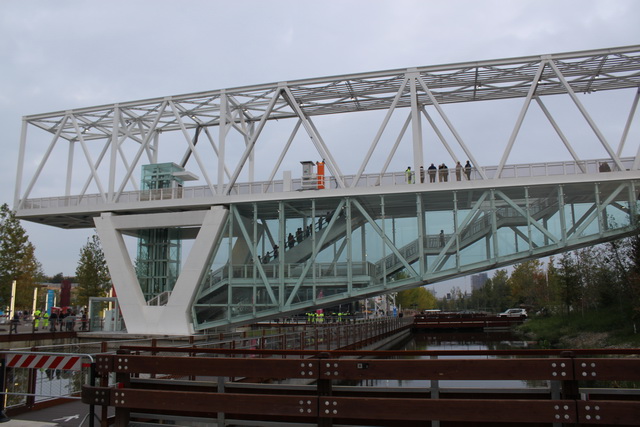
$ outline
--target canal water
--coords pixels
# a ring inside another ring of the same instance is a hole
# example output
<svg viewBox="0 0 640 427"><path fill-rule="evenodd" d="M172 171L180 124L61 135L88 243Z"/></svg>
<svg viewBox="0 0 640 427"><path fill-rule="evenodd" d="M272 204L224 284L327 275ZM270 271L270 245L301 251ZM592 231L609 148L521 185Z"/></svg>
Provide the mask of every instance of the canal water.
<svg viewBox="0 0 640 427"><path fill-rule="evenodd" d="M427 350L431 351L444 350L500 350L529 349L536 348L535 343L525 341L508 331L498 332L463 332L449 333L427 332L415 333L406 341L392 350ZM519 389L528 388L547 387L548 383L544 381L528 381L510 380L480 381L442 380L438 382L440 388L475 388L490 389L515 388ZM348 384L353 385L378 387L427 388L431 386L429 380L370 380ZM466 355L464 356L438 356L442 359L467 359L471 358L484 359L492 359L498 356L476 355ZM407 359L429 359L431 356L406 356Z"/></svg>

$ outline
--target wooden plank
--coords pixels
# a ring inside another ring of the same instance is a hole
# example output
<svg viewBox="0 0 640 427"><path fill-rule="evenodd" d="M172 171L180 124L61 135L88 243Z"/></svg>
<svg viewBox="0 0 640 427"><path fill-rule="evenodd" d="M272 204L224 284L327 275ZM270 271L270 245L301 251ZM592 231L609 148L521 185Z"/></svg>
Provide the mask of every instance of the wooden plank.
<svg viewBox="0 0 640 427"><path fill-rule="evenodd" d="M326 397L319 400L319 417L325 417L351 419L367 419L421 421L437 420L445 421L506 422L514 423L549 422L575 423L576 418L576 409L574 401L522 400L512 400L508 401L484 399L436 399L432 400L422 399L357 398L343 397Z"/></svg>
<svg viewBox="0 0 640 427"><path fill-rule="evenodd" d="M576 379L581 380L628 380L626 381L640 380L640 359L634 358L609 358L605 359L585 358L575 358Z"/></svg>
<svg viewBox="0 0 640 427"><path fill-rule="evenodd" d="M135 374L140 373L191 376L242 376L256 378L317 378L317 372L318 360L302 359L262 359L240 358L182 357L158 356L115 355L113 359L113 372Z"/></svg>
<svg viewBox="0 0 640 427"><path fill-rule="evenodd" d="M319 365L320 379L378 379L417 380L421 379L454 380L541 380L548 379L573 380L573 369L571 359L464 359L430 360L419 359L405 360L389 360L367 359L352 360L330 359L321 359Z"/></svg>
<svg viewBox="0 0 640 427"><path fill-rule="evenodd" d="M148 410L157 412L177 410L194 414L209 414L213 412L220 412L253 415L317 417L317 398L308 396L288 395L262 395L252 394L185 392L131 389L130 388L112 389L111 396L111 403L117 408L127 408L133 410Z"/></svg>
<svg viewBox="0 0 640 427"><path fill-rule="evenodd" d="M640 424L640 402L636 401L577 401L579 418L578 421L581 424L596 424L619 425L631 425L636 426Z"/></svg>

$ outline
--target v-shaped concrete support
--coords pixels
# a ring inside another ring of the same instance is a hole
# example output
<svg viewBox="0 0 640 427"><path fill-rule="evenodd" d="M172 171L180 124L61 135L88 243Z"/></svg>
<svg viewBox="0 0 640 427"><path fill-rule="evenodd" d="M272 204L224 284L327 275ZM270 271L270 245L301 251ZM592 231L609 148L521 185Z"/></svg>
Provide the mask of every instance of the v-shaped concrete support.
<svg viewBox="0 0 640 427"><path fill-rule="evenodd" d="M194 296L228 215L228 209L215 205L211 210L175 213L166 213L119 216L109 213L104 213L94 220L117 295L119 305L129 333L136 334L188 335L194 333L190 310ZM147 306L123 238L123 231L168 227L200 227L192 248L184 264L167 304L163 306Z"/></svg>

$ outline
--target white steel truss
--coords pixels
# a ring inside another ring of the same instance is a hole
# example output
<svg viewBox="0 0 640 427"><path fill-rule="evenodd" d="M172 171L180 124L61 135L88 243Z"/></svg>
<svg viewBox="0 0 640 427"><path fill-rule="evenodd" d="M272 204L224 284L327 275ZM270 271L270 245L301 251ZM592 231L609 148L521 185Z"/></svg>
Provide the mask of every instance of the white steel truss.
<svg viewBox="0 0 640 427"><path fill-rule="evenodd" d="M640 95L640 45L616 48L385 71L249 86L28 116L23 118L14 205L19 218L65 228L96 228L101 239L129 332L182 334L230 323L249 321L419 285L629 235L636 229L636 190L640 176L640 143L634 157L621 157L634 122ZM139 229L179 227L195 242L165 306L145 303L123 238ZM480 164L478 154L483 148L466 142L448 111L449 104L518 99L523 101L503 151L495 153L495 163ZM508 164L509 157L534 100L571 159L539 164ZM376 132L366 149L354 149L347 158L336 155L326 130L317 125L321 116L383 110ZM578 95L611 90L636 91L617 145L607 138ZM305 133L328 172L323 184L310 193L302 179L275 178L298 135ZM586 122L606 156L594 160L580 157L576 141L567 136L546 104L551 95L565 95ZM423 126L432 131L456 165L462 153L474 165L471 171L451 170L450 181L431 186L418 175L427 151ZM172 158L198 185L145 191L138 178L142 165L160 163L167 143L172 149ZM375 168L370 167L393 116L401 116L407 113L390 149ZM410 142L412 175L388 170L406 135ZM263 135L277 120L291 123L278 152ZM275 152L275 160L261 180L256 180L256 165L263 149ZM397 242L392 220L412 221L410 242ZM287 236L315 221L318 228L291 247ZM264 263L261 254L277 246L283 249L278 262ZM365 245L375 240L378 259L370 263ZM623 221L620 227L610 226L606 217L613 212ZM61 178L44 178L44 171L53 166ZM608 175L598 172L605 161L614 171ZM340 216L320 215L321 210L340 212ZM392 276L402 269L404 281ZM433 226L448 230L434 235ZM37 162L29 153L37 152Z"/></svg>
<svg viewBox="0 0 640 427"><path fill-rule="evenodd" d="M74 195L83 198L92 183L104 203L119 203L124 192L138 189L136 173L142 163L156 163L160 138L174 131L183 135L184 143L174 140L171 144L184 146L180 166L189 166L197 172L212 195L222 196L231 195L243 171L249 183L253 181L253 157L266 123L272 120L297 119L291 138L303 127L339 188L358 185L391 115L399 108L410 108L406 126L412 125L413 155L412 167L416 172L424 162L420 115L425 117L456 163L459 159L424 107L432 106L454 137L456 143L471 161L481 179L488 179L484 166L478 163L473 148L467 145L442 107L446 104L518 98L525 99L504 151L496 157L497 170L493 178L500 178L532 99L539 104L558 134L563 134L540 98L550 95L567 94L584 117L617 169L622 169L620 154L635 114L638 98L633 102L627 124L617 147L607 140L576 94L618 89L638 88L640 84L640 45L598 50L365 73L234 88L28 116L24 118L14 204L17 211L23 210L35 187L40 183L42 170L51 159L51 151L65 141L68 145L66 168L65 184L57 195L69 197L79 160L88 169L84 184ZM369 110L386 110L387 114L363 158L349 160L359 165L348 185L340 163L334 156L312 118L323 115L350 113ZM47 147L40 147L41 159L35 170L25 171L25 152L28 146L27 130L32 127L44 130L53 136ZM232 129L245 139L245 147L239 156L231 157L226 141ZM217 164L199 152L203 137L217 155ZM568 138L561 136L563 143L576 162L580 161ZM387 165L371 173L385 174ZM138 147L125 153L124 146ZM388 158L393 156L401 135ZM209 130L218 126L217 136ZM636 158L633 169L639 168ZM79 148L81 157L74 156ZM92 154L89 145L97 149Z"/></svg>

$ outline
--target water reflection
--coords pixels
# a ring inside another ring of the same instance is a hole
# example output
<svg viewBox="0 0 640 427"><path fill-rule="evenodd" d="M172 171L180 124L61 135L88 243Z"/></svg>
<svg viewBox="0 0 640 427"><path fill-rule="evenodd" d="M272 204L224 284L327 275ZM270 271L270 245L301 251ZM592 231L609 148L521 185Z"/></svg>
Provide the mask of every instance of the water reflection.
<svg viewBox="0 0 640 427"><path fill-rule="evenodd" d="M485 332L480 331L476 332L436 333L418 333L412 334L411 338L395 350L507 350L532 348L535 343L524 341L521 338L511 332L507 331Z"/></svg>
<svg viewBox="0 0 640 427"><path fill-rule="evenodd" d="M525 341L521 338L507 331L498 332L473 332L441 333L433 332L413 334L408 340L392 350L415 350L420 351L427 350L431 351L448 350L507 350L535 348L534 343ZM443 388L464 388L487 389L548 387L548 383L544 381L498 380L489 381L485 380L480 381L474 380L440 380L436 386ZM344 385L370 386L374 387L429 388L436 385L428 380L367 380L369 381L352 382ZM493 359L500 356L486 355L456 355L436 356L440 359ZM399 357L405 359L430 359L431 355Z"/></svg>

